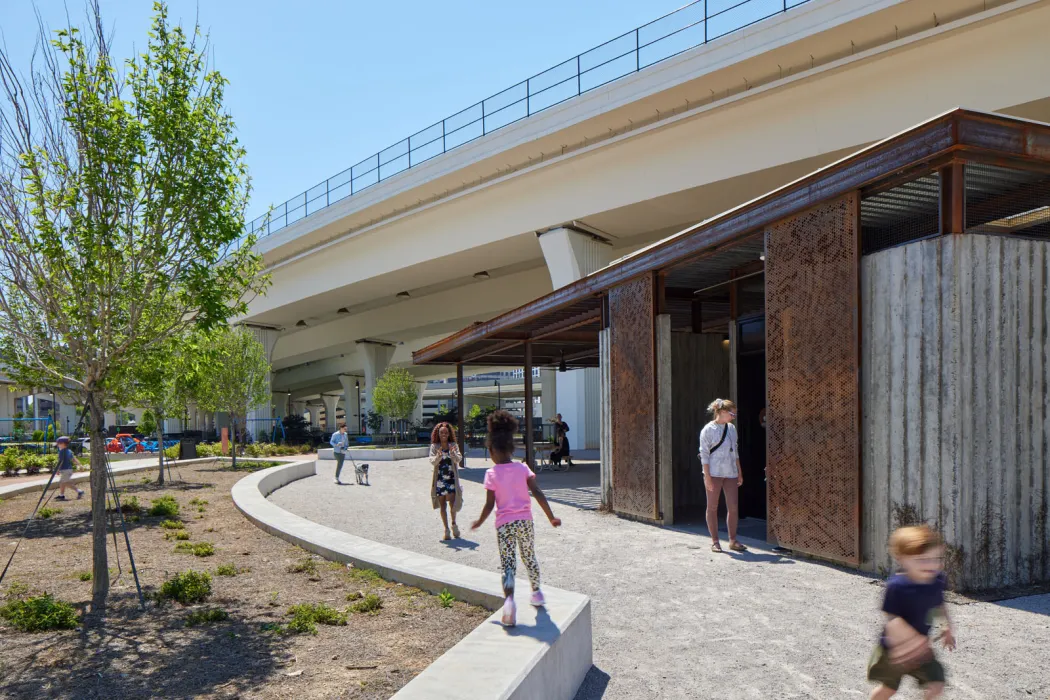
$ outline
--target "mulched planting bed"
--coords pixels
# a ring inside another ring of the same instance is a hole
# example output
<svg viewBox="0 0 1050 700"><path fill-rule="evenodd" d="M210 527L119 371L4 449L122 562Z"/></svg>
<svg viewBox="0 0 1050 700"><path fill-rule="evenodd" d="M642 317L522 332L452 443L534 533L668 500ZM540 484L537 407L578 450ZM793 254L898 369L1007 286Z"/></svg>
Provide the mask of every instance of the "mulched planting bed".
<svg viewBox="0 0 1050 700"><path fill-rule="evenodd" d="M413 588L384 581L372 572L325 561L254 527L234 507L229 490L250 466L239 464L236 473L219 462L175 468L177 482L158 487L154 471L118 478L122 504L136 498L142 510L128 525L139 576L149 599L145 613L140 609L121 535L118 560L110 537L111 592L103 617L91 614L77 630L26 633L0 617L0 698L141 698L145 697L262 698L388 698L489 616L484 609L442 599ZM45 593L72 604L81 615L90 611L91 581L83 580L91 568L89 494L81 501L49 502L58 512L34 521L0 589L0 605ZM189 570L209 573L213 592L204 604L156 603L155 599L166 579ZM28 494L0 502L0 569L6 561L40 495ZM180 508L177 517L146 515L153 503L165 495L174 498Z"/></svg>

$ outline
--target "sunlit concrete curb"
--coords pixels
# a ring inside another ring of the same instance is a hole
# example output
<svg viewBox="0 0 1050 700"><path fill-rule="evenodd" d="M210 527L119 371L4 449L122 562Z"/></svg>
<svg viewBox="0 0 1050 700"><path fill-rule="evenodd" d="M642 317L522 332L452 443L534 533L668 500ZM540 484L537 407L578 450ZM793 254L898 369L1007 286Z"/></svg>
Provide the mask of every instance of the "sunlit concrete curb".
<svg viewBox="0 0 1050 700"><path fill-rule="evenodd" d="M348 450L348 455L357 461L362 462L394 461L427 457L429 453L429 447L414 447L410 448L368 449L356 449L352 448ZM318 450L318 459L335 461L334 452L332 448Z"/></svg>
<svg viewBox="0 0 1050 700"><path fill-rule="evenodd" d="M397 700L572 700L592 664L592 639L590 601L585 595L546 587L547 608L537 610L528 605L529 585L523 581L517 585L518 626L506 631L499 623L502 594L498 574L388 546L318 524L279 508L265 497L294 480L316 475L316 462L310 461L278 466L248 475L236 483L232 490L233 501L246 517L263 530L331 560L373 569L385 578L420 588L435 594L447 588L457 599L498 611L428 667L393 697Z"/></svg>
<svg viewBox="0 0 1050 700"><path fill-rule="evenodd" d="M43 474L40 479L12 484L5 486L0 486L0 498L7 498L27 493L38 492L44 489L50 478L50 474ZM157 462L145 465L141 464L118 466L113 466L112 471L115 477L147 471L155 471L159 468ZM171 469L178 469L185 466L213 461L218 458L207 457L188 460L170 462ZM90 471L77 471L72 478L72 483L76 484L90 480ZM238 461L274 461L270 459L239 458ZM60 481L56 475L53 481L51 489L57 489Z"/></svg>

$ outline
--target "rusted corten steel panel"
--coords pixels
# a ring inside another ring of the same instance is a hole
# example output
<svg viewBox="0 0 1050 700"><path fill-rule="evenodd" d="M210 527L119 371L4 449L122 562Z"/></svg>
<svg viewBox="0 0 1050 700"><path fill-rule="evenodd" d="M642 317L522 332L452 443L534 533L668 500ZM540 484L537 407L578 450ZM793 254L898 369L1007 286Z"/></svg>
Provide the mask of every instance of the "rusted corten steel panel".
<svg viewBox="0 0 1050 700"><path fill-rule="evenodd" d="M766 231L767 415L767 488L769 529L778 544L787 548L854 565L860 564L860 482L859 323L859 195L855 192L769 226Z"/></svg>
<svg viewBox="0 0 1050 700"><path fill-rule="evenodd" d="M612 463L613 509L619 513L649 519L659 518L655 432L656 426L654 304L655 279L649 275L612 288L609 295L610 325L610 402L613 458Z"/></svg>

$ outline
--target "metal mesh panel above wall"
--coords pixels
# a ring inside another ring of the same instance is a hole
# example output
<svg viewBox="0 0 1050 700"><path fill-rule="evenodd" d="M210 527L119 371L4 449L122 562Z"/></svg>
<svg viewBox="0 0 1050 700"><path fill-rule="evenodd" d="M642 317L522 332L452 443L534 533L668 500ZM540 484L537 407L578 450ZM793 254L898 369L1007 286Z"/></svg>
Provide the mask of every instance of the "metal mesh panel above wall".
<svg viewBox="0 0 1050 700"><path fill-rule="evenodd" d="M940 177L938 173L930 174L863 198L860 207L862 253L866 255L888 248L937 235L939 231L939 205Z"/></svg>
<svg viewBox="0 0 1050 700"><path fill-rule="evenodd" d="M775 224L767 229L766 293L767 353L767 487L769 532L776 542L788 548L855 565L860 561L860 506L858 346L858 269L857 194L851 194Z"/></svg>
<svg viewBox="0 0 1050 700"><path fill-rule="evenodd" d="M965 168L966 198L966 228L968 233L980 233L1015 236L1038 239L1050 239L1050 174L1011 169L980 163L966 163Z"/></svg>

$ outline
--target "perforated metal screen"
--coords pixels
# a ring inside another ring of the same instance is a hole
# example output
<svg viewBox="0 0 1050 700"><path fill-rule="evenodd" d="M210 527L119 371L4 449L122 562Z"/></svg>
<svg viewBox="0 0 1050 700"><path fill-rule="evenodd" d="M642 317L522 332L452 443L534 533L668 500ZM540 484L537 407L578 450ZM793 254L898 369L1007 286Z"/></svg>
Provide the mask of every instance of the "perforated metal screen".
<svg viewBox="0 0 1050 700"><path fill-rule="evenodd" d="M615 287L609 291L610 333L610 403L613 457L612 461L613 507L616 512L654 520L659 517L657 481L655 379L654 280L651 275Z"/></svg>
<svg viewBox="0 0 1050 700"><path fill-rule="evenodd" d="M858 299L859 226L858 195L851 194L770 226L766 231L767 413L767 487L769 532L781 546L857 566L860 558L860 519Z"/></svg>

